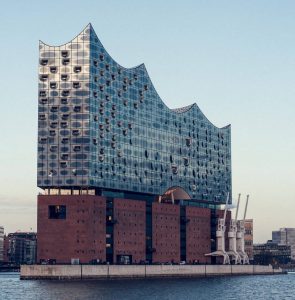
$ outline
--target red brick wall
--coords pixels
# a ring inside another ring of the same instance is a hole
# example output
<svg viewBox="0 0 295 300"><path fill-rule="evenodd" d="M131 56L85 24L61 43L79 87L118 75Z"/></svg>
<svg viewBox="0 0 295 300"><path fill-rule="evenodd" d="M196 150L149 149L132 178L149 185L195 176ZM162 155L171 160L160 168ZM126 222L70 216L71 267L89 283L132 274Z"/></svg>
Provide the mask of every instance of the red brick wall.
<svg viewBox="0 0 295 300"><path fill-rule="evenodd" d="M160 203L152 203L152 221L153 243L153 248L156 250L153 253L153 262L169 262L173 261L177 264L180 260L180 207L176 205Z"/></svg>
<svg viewBox="0 0 295 300"><path fill-rule="evenodd" d="M146 257L146 205L145 201L141 201L124 199L114 199L114 219L116 222L114 226L114 263L118 262L117 261L117 255L132 255L132 263L138 263L141 261L145 261Z"/></svg>
<svg viewBox="0 0 295 300"><path fill-rule="evenodd" d="M211 213L210 209L206 208L193 207L187 206L186 209L186 219L190 221L186 225L186 259L187 263L192 263L197 260L200 263L211 263L211 257L205 257L204 255L211 252Z"/></svg>
<svg viewBox="0 0 295 300"><path fill-rule="evenodd" d="M37 251L37 262L41 259L56 259L57 263L70 263L72 258L79 258L81 263L87 263L93 259L106 260L106 229L105 227L106 217L105 213L106 209L106 201L104 197L85 195L38 195L38 209L37 224L38 228ZM48 205L66 205L66 220L52 219L48 218Z"/></svg>

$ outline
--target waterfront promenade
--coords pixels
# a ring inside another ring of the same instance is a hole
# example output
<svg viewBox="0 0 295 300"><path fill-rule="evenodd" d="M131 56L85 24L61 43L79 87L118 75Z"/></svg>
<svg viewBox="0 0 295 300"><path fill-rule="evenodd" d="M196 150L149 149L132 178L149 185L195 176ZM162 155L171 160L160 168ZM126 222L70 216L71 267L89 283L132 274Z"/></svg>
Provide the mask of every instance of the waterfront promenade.
<svg viewBox="0 0 295 300"><path fill-rule="evenodd" d="M267 266L255 265L23 265L21 268L20 279L57 279L64 280L71 279L75 280L92 279L103 279L126 278L142 278L165 277L199 277L222 276L245 275L265 275L282 274L284 273L282 269L274 269L271 265Z"/></svg>

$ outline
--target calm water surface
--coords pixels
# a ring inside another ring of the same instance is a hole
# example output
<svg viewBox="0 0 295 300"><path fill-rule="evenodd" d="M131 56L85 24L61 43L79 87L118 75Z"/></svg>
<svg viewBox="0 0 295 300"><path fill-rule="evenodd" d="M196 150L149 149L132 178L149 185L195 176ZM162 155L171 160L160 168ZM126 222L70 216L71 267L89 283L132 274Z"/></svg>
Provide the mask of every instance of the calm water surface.
<svg viewBox="0 0 295 300"><path fill-rule="evenodd" d="M213 299L245 299L249 300L254 299L295 299L295 274L267 276L246 276L214 278L165 279L150 279L98 281L19 281L19 274L6 274L0 273L0 300L13 299L40 299L44 300L49 299L63 299L67 300L80 299L134 299L138 300L147 299L178 299L204 299L208 300Z"/></svg>

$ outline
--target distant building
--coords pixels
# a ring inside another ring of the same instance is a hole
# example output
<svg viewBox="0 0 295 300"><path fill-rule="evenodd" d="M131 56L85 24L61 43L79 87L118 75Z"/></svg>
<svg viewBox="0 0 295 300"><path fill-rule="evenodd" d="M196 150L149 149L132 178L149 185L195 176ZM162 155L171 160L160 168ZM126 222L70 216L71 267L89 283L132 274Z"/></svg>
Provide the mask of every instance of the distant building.
<svg viewBox="0 0 295 300"><path fill-rule="evenodd" d="M280 230L272 232L272 238L273 242L274 242L281 245L290 245L291 249L291 259L294 260L295 260L295 228L281 228Z"/></svg>
<svg viewBox="0 0 295 300"><path fill-rule="evenodd" d="M253 219L248 219L246 220L245 221L245 232L244 236L245 244L245 251L247 254L249 258L249 260L253 260Z"/></svg>
<svg viewBox="0 0 295 300"><path fill-rule="evenodd" d="M9 254L9 239L7 235L4 235L3 253L3 261L4 263L8 263L9 261L9 257L8 252Z"/></svg>
<svg viewBox="0 0 295 300"><path fill-rule="evenodd" d="M268 265L269 264L276 265L287 264L291 262L291 249L290 245L280 245L270 240L271 241L267 241L267 243L263 244L257 244L253 246L254 262L256 264Z"/></svg>
<svg viewBox="0 0 295 300"><path fill-rule="evenodd" d="M36 263L36 253L37 237L36 233L28 232L17 232L8 234L6 243L8 243L8 250L7 254L8 258L8 262L18 265L23 264L32 264Z"/></svg>
<svg viewBox="0 0 295 300"><path fill-rule="evenodd" d="M4 227L0 226L0 262L4 262L3 261L4 256L3 258L4 245Z"/></svg>

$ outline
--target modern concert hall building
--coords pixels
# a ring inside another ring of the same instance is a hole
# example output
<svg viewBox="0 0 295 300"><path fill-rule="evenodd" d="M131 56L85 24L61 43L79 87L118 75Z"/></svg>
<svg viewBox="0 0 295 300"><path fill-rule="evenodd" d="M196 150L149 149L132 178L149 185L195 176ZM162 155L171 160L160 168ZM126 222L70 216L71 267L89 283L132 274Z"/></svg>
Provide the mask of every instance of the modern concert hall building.
<svg viewBox="0 0 295 300"><path fill-rule="evenodd" d="M161 263L185 261L189 263L210 263L213 258L204 256L215 249L216 220L221 213L220 205L225 203L227 194L231 195L231 127L217 128L207 119L196 104L174 109L168 108L158 95L143 64L129 69L120 65L106 52L90 24L72 41L60 46L50 46L40 41L38 107L38 186L41 190L38 199L38 262L49 261L59 263L93 263L98 262L121 263Z"/></svg>

